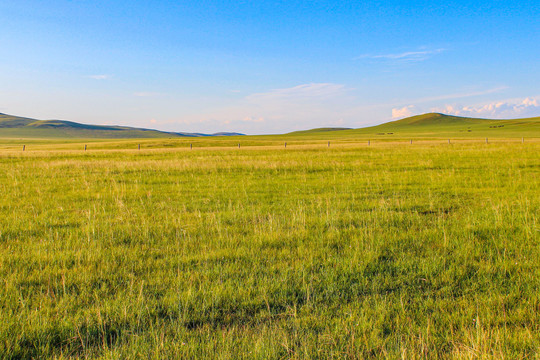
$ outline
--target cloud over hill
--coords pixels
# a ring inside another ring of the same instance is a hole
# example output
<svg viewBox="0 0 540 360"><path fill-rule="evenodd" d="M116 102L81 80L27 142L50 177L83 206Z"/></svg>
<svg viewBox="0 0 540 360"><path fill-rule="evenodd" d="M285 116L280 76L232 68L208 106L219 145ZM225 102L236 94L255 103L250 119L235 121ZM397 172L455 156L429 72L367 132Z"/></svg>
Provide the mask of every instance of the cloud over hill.
<svg viewBox="0 0 540 360"><path fill-rule="evenodd" d="M539 98L529 97L523 99L493 102L481 105L473 106L460 106L446 105L445 107L431 109L436 112L441 112L453 115L477 117L500 118L531 117L540 115L540 102Z"/></svg>
<svg viewBox="0 0 540 360"><path fill-rule="evenodd" d="M415 105L409 105L392 109L392 119L398 119L408 117L417 114L423 113L427 111L467 117L501 119L522 118L540 116L540 96L524 98L490 102L473 105L445 104L444 106L427 108Z"/></svg>

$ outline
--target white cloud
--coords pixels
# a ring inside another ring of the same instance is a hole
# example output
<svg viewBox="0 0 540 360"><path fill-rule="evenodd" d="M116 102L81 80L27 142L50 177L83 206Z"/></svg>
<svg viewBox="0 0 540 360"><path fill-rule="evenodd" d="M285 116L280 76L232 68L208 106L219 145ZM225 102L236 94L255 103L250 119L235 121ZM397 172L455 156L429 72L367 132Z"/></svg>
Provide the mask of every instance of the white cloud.
<svg viewBox="0 0 540 360"><path fill-rule="evenodd" d="M530 97L523 99L517 99L493 102L470 106L448 105L441 107L433 108L432 111L461 116L493 118L497 118L501 119L505 118L528 117L540 116L540 97Z"/></svg>
<svg viewBox="0 0 540 360"><path fill-rule="evenodd" d="M393 60L398 61L408 61L413 62L418 61L422 61L426 60L434 55L444 52L447 49L439 48L440 49L427 50L409 51L397 53L383 54L375 54L377 55L370 54L360 55L357 59L367 58L372 59Z"/></svg>
<svg viewBox="0 0 540 360"><path fill-rule="evenodd" d="M90 78L96 80L105 80L110 78L110 75L102 74L98 74L94 75L89 75L85 77Z"/></svg>
<svg viewBox="0 0 540 360"><path fill-rule="evenodd" d="M392 111L392 119L397 119L412 116L416 109L414 105L410 105L400 108L393 108Z"/></svg>

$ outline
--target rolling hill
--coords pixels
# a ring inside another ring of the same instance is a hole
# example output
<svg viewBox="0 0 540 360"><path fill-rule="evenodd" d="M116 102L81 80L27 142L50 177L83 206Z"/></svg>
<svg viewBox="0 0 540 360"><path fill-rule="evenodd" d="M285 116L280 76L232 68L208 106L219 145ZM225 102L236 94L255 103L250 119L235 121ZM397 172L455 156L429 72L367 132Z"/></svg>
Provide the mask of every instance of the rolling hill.
<svg viewBox="0 0 540 360"><path fill-rule="evenodd" d="M461 138L497 137L501 138L530 137L540 138L540 117L508 120L500 120L471 118L447 115L438 113L428 113L369 127L355 129L345 128L319 128L280 135L270 135L270 137L280 137L306 139L333 139L362 138L377 139L420 138L439 138L443 137ZM0 114L0 138L69 139L121 139L156 138L211 137L243 135L239 133L220 132L212 134L173 132L167 132L149 129L120 126L92 125L60 120L38 120L29 118Z"/></svg>
<svg viewBox="0 0 540 360"><path fill-rule="evenodd" d="M85 124L62 120L39 120L28 118L9 115L0 113L0 137L7 138L99 138L107 139L136 138L160 138L183 137L225 136L244 135L239 133L231 133L223 132L212 134L173 132L167 132L149 129L119 126L93 125Z"/></svg>
<svg viewBox="0 0 540 360"><path fill-rule="evenodd" d="M478 137L540 137L540 117L506 120L502 120L471 118L448 115L437 113L428 113L394 121L388 122L380 125L356 129L334 129L330 132L326 129L317 129L295 132L287 134L291 136L337 138L358 137L381 138L420 137L424 138L435 137L461 137L465 138Z"/></svg>

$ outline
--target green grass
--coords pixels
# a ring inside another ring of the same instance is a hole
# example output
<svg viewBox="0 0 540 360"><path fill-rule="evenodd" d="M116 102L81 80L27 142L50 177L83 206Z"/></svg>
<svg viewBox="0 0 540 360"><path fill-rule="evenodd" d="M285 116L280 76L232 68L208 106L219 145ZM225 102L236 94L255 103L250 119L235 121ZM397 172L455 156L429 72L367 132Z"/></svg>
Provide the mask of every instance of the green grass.
<svg viewBox="0 0 540 360"><path fill-rule="evenodd" d="M540 143L536 141L461 141L449 145L443 141L377 142L368 147L362 138L353 141L352 136L326 146L326 138L278 137L241 138L246 147L234 148L236 139L201 139L193 151L186 150L189 142L145 139L143 151L134 150L135 141L92 142L98 150L81 151L80 144L37 142L24 152L7 142L0 152L0 358L244 358L267 359L296 358L538 358L540 349L540 251L538 219L540 208ZM283 141L293 142L285 150Z"/></svg>

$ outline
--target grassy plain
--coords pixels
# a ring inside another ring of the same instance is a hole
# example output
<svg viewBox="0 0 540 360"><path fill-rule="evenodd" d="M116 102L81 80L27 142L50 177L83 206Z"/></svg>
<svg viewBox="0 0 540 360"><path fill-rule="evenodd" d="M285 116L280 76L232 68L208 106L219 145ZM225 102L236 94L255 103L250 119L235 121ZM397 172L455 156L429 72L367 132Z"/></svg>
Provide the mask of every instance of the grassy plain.
<svg viewBox="0 0 540 360"><path fill-rule="evenodd" d="M538 216L540 209L540 141L500 138L488 145L482 140L462 139L449 144L444 139L416 138L413 144L400 140L365 143L367 138L335 135L329 149L321 134L199 140L191 152L186 146L195 140L145 140L142 151L133 150L139 141L98 141L86 152L80 150L82 144L38 142L22 153L15 141L0 144L0 353L0 358L246 358L269 359L294 358L536 358L540 357L540 243ZM240 140L243 148L233 147Z"/></svg>

